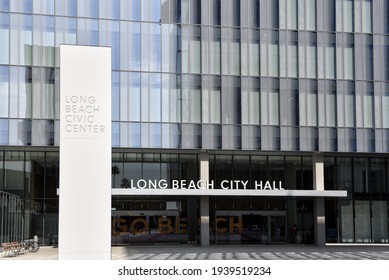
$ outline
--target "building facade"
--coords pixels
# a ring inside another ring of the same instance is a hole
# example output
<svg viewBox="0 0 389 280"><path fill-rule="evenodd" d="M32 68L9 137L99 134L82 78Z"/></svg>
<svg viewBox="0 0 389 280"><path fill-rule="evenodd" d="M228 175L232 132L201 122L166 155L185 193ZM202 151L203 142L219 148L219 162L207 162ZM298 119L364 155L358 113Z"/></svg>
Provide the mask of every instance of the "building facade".
<svg viewBox="0 0 389 280"><path fill-rule="evenodd" d="M288 243L388 243L389 130L389 4L386 0L114 0L0 0L0 241L38 236L44 245L58 242L59 119L59 46L63 44L112 47L112 244L189 243L193 244ZM195 193L199 181L209 184L206 196Z"/></svg>

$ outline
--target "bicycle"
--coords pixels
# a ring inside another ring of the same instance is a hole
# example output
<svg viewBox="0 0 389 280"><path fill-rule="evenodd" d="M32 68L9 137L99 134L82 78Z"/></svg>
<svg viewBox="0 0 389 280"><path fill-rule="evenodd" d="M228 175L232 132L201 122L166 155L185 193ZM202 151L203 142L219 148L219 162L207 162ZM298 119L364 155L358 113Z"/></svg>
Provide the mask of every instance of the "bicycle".
<svg viewBox="0 0 389 280"><path fill-rule="evenodd" d="M18 252L22 251L23 250L28 250L30 252L34 252L34 253L38 251L39 250L39 246L38 242L33 239L28 239L23 241L19 240L19 244L20 244Z"/></svg>

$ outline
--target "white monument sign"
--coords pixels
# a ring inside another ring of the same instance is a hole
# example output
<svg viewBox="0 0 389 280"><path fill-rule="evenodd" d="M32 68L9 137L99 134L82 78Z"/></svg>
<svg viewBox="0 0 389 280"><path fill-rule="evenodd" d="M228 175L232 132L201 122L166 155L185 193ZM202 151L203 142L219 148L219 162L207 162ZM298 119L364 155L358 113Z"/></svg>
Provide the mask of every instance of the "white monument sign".
<svg viewBox="0 0 389 280"><path fill-rule="evenodd" d="M59 200L59 259L111 259L111 228L110 224L111 214L111 48L61 45L60 50L60 177Z"/></svg>

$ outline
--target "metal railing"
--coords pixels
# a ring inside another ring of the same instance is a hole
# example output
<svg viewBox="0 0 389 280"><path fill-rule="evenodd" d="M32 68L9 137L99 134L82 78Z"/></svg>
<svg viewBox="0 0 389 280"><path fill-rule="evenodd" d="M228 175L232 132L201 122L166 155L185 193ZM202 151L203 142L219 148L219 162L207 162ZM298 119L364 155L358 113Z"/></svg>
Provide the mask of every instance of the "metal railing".
<svg viewBox="0 0 389 280"><path fill-rule="evenodd" d="M6 192L0 191L0 244L4 242L10 242L15 241L23 235L23 199L20 197Z"/></svg>

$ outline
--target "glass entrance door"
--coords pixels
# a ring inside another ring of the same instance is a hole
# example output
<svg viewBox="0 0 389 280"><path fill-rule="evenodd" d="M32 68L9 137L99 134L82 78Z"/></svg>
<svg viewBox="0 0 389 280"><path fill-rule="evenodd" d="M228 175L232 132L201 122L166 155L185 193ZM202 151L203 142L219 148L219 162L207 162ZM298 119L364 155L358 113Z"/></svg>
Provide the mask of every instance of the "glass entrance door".
<svg viewBox="0 0 389 280"><path fill-rule="evenodd" d="M146 244L165 243L171 243L175 244L181 242L183 238L187 238L186 229L186 220L182 218L180 220L179 211L172 210L170 211L113 211L112 216L112 245Z"/></svg>
<svg viewBox="0 0 389 280"><path fill-rule="evenodd" d="M215 211L214 227L214 238L216 244L221 244L246 243L253 244L257 243L261 244L276 243L286 243L286 230L285 232L286 222L286 211Z"/></svg>

